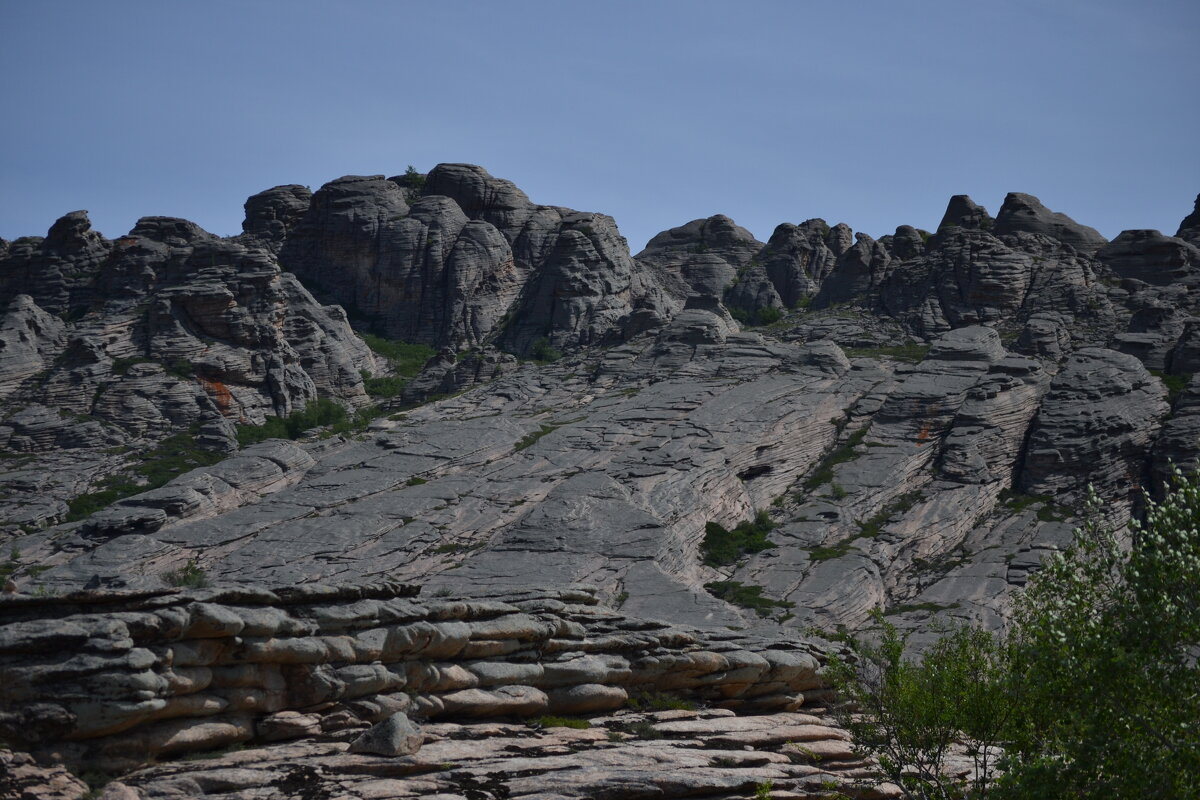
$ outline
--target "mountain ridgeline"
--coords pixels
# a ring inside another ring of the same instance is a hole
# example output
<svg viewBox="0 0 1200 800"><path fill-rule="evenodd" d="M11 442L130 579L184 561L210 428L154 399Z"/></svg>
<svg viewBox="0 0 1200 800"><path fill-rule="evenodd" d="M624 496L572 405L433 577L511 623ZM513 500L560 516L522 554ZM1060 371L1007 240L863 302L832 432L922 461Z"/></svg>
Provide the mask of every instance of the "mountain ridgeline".
<svg viewBox="0 0 1200 800"><path fill-rule="evenodd" d="M936 232L905 226L877 239L819 219L779 225L765 244L721 214L664 231L633 256L610 216L532 203L516 185L468 164L440 164L426 175L342 177L319 188L280 185L247 199L243 234L222 239L181 218L147 217L114 241L92 230L85 211L64 215L42 236L0 242L0 471L0 533L14 554L5 570L19 588L59 591L96 579L104 586L159 586L185 564L230 582L421 578L455 591L539 582L594 584L608 602L697 624L854 626L876 605L917 626L944 614L1001 624L1007 597L1048 550L1066 541L1089 484L1111 501L1105 510L1118 525L1137 512L1141 486L1154 491L1171 462L1193 468L1200 457L1200 298L1200 210L1185 218L1175 235L1127 230L1111 241L1026 194L1009 193L995 217L965 196L953 196ZM738 546L739 525L758 517L754 546ZM394 356L396 346L419 354L407 371ZM338 421L331 439L303 428Z"/></svg>

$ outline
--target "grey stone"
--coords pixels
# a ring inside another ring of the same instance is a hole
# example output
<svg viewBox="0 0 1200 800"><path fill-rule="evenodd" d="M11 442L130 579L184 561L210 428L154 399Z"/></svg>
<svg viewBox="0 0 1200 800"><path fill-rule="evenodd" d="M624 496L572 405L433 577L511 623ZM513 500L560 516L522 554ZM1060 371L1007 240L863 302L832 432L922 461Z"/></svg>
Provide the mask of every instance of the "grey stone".
<svg viewBox="0 0 1200 800"><path fill-rule="evenodd" d="M419 751L424 741L423 735L418 727L402 712L395 712L384 720L376 724L350 743L349 752L392 756L411 755Z"/></svg>

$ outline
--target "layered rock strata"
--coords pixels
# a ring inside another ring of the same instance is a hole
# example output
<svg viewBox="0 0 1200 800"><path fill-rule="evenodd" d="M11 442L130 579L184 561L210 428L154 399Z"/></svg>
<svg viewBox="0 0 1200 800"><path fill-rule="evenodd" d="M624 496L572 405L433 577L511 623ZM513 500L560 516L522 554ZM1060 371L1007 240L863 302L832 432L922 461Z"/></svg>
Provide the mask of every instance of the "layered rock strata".
<svg viewBox="0 0 1200 800"><path fill-rule="evenodd" d="M717 635L629 617L598 606L594 592L583 589L518 593L505 600L418 598L414 585L383 584L354 587L305 586L272 591L247 587L132 593L82 592L54 599L19 596L0 599L0 739L43 760L126 769L156 758L252 741L280 741L351 729L359 731L400 711L419 719L482 719L607 712L626 706L633 694L663 692L739 712L795 711L805 703L805 694L822 688L816 649L802 642L763 639L733 632Z"/></svg>

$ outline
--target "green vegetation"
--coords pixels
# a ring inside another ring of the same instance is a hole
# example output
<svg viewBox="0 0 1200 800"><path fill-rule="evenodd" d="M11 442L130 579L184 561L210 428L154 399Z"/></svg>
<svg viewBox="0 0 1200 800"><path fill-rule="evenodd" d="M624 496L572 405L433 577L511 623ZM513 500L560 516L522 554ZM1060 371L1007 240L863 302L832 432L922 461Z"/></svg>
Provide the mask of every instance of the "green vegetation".
<svg viewBox="0 0 1200 800"><path fill-rule="evenodd" d="M705 588L716 597L734 605L753 610L761 617L768 617L774 609L790 609L795 605L786 601L775 600L762 596L763 587L745 584L735 581L718 581L705 584Z"/></svg>
<svg viewBox="0 0 1200 800"><path fill-rule="evenodd" d="M845 555L850 552L852 543L856 537L851 537L827 546L823 545L807 549L810 560L816 562L835 559Z"/></svg>
<svg viewBox="0 0 1200 800"><path fill-rule="evenodd" d="M261 425L237 425L238 442L243 447L272 438L297 439L313 428L338 424L347 422L348 416L345 408L333 400L326 398L319 398L307 404L304 409L293 412L286 417L270 417Z"/></svg>
<svg viewBox="0 0 1200 800"><path fill-rule="evenodd" d="M551 346L547 337L540 337L532 343L530 351L531 357L538 362L547 363L557 361L563 357L563 353L559 350Z"/></svg>
<svg viewBox="0 0 1200 800"><path fill-rule="evenodd" d="M128 373L129 369L136 364L147 363L154 363L151 359L143 357L131 357L127 358L118 358L113 360L112 365L112 370L115 375L123 376Z"/></svg>
<svg viewBox="0 0 1200 800"><path fill-rule="evenodd" d="M10 552L8 560L4 562L0 562L0 581L5 581L15 572L21 567L20 562L21 554L19 548L13 547Z"/></svg>
<svg viewBox="0 0 1200 800"><path fill-rule="evenodd" d="M427 480L418 476L412 476L406 480L405 485L410 487L415 486L422 485L428 483Z"/></svg>
<svg viewBox="0 0 1200 800"><path fill-rule="evenodd" d="M755 785L755 800L772 800L772 796L773 782L769 780L765 780Z"/></svg>
<svg viewBox="0 0 1200 800"><path fill-rule="evenodd" d="M705 525L705 535L700 548L704 564L711 567L732 565L745 554L759 552L774 547L766 535L778 525L771 520L768 511L762 510L757 513L753 520L740 522L731 532L712 520Z"/></svg>
<svg viewBox="0 0 1200 800"><path fill-rule="evenodd" d="M97 491L81 495L68 501L68 513L64 521L76 521L82 519L120 499L163 486L176 477L197 468L214 464L223 458L222 454L197 448L194 441L195 429L170 436L146 453L141 463L126 471L112 475L99 482Z"/></svg>
<svg viewBox="0 0 1200 800"><path fill-rule="evenodd" d="M426 176L418 171L412 164L407 166L404 174L399 178L398 183L405 188L407 202L412 203L421 197L425 187L426 181Z"/></svg>
<svg viewBox="0 0 1200 800"><path fill-rule="evenodd" d="M860 454L856 451L858 446L862 444L870 427L864 426L850 435L844 444L836 447L826 455L805 481L803 485L804 492L811 492L828 483L832 483L834 475L833 468L838 464L844 463L855 460ZM834 424L840 425L839 429L845 425L845 420L834 420ZM835 491L835 498L845 497L844 489L840 494Z"/></svg>
<svg viewBox="0 0 1200 800"><path fill-rule="evenodd" d="M890 358L911 363L918 363L925 358L930 348L927 344L910 343L902 345L867 348L847 348L845 352L848 357Z"/></svg>
<svg viewBox="0 0 1200 800"><path fill-rule="evenodd" d="M956 602L949 604L941 604L933 602L923 602L919 603L903 604L891 607L884 611L884 616L890 616L907 613L923 611L932 613L945 610L955 609L960 607L960 603Z"/></svg>
<svg viewBox="0 0 1200 800"><path fill-rule="evenodd" d="M629 696L628 706L636 710L652 710L656 711L677 710L696 710L695 703L673 694L655 691L651 692L643 691Z"/></svg>
<svg viewBox="0 0 1200 800"><path fill-rule="evenodd" d="M1200 670L1196 656L1200 635L1200 478L1175 472L1173 485L1162 502L1147 501L1144 522L1133 521L1131 545L1103 525L1100 499L1092 493L1086 523L1068 548L1047 558L1016 600L1010 630L1003 636L972 627L950 629L917 659L905 656L906 638L877 612L878 633L871 642L851 641L854 659L834 659L828 670L844 701L838 713L863 753L876 756L881 772L910 798L994 798L1002 800L1133 798L1196 798L1200 780ZM963 780L942 774L948 747L961 744L974 761L974 774ZM929 603L892 610L924 609Z"/></svg>
<svg viewBox="0 0 1200 800"><path fill-rule="evenodd" d="M538 431L531 432L518 441L515 447L515 451L526 449L534 444L541 438L559 428L562 425L548 424L543 424Z"/></svg>
<svg viewBox="0 0 1200 800"><path fill-rule="evenodd" d="M371 397L384 399L398 396L409 380L420 372L426 362L435 355L435 351L429 346L422 344L413 344L398 340L391 340L371 334L364 334L360 336L372 351L386 360L394 374L389 376L373 377L364 370L362 374L365 389Z"/></svg>
<svg viewBox="0 0 1200 800"><path fill-rule="evenodd" d="M567 717L547 715L543 715L531 720L532 724L545 728L558 727L576 729L588 729L592 727L588 720L580 718Z"/></svg>
<svg viewBox="0 0 1200 800"><path fill-rule="evenodd" d="M165 579L171 585L179 587L196 588L203 588L209 586L209 580L204 570L198 566L196 559L189 559L183 567L167 573Z"/></svg>
<svg viewBox="0 0 1200 800"><path fill-rule="evenodd" d="M857 522L860 530L860 537L873 538L879 535L884 524L894 516L908 511L925 496L917 490L903 495L887 505L867 520Z"/></svg>
<svg viewBox="0 0 1200 800"><path fill-rule="evenodd" d="M1168 399L1173 404L1186 388L1191 379L1192 375L1188 373L1172 374L1157 370L1150 370L1151 374L1159 378L1164 384L1168 391Z"/></svg>
<svg viewBox="0 0 1200 800"><path fill-rule="evenodd" d="M1048 496L1027 494L1007 489L1001 491L999 498L1000 502L1011 512L1019 513L1036 504L1041 504L1036 514L1038 520L1045 522L1061 521L1070 517L1073 513L1071 509L1054 503L1052 498Z"/></svg>
<svg viewBox="0 0 1200 800"><path fill-rule="evenodd" d="M784 310L773 307L767 307L753 311L739 306L729 306L728 309L731 316L742 325L751 327L771 325L780 321L784 316Z"/></svg>
<svg viewBox="0 0 1200 800"><path fill-rule="evenodd" d="M186 359L176 358L161 363L165 372L185 380L189 380L194 377L195 373L194 365ZM149 363L157 363L154 359L142 357L115 358L112 363L113 374L122 376L128 373L129 369L136 364Z"/></svg>
<svg viewBox="0 0 1200 800"><path fill-rule="evenodd" d="M626 728L626 732L641 740L657 740L663 738L663 734L656 729L653 722L646 720L642 720L629 724Z"/></svg>

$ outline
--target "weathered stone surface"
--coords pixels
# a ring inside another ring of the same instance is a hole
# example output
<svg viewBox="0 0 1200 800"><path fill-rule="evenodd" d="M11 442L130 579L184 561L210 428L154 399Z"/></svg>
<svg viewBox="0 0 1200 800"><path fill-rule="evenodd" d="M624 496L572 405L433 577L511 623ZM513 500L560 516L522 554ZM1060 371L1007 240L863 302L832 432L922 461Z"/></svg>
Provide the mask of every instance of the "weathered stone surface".
<svg viewBox="0 0 1200 800"><path fill-rule="evenodd" d="M373 726L357 738L350 742L349 752L391 756L411 755L417 752L425 740L419 728L411 722L403 712L396 712Z"/></svg>
<svg viewBox="0 0 1200 800"><path fill-rule="evenodd" d="M1146 452L1158 428L1170 410L1162 383L1148 373L1139 360L1127 355L1096 348L1085 348L1073 354L1053 381L1034 422L1021 472L1020 486L1031 494L1049 495L1067 502L1078 502L1089 483L1110 503L1108 509L1116 516L1126 513L1135 499L1146 468Z"/></svg>
<svg viewBox="0 0 1200 800"><path fill-rule="evenodd" d="M996 218L993 230L999 237L1020 232L1044 235L1070 246L1080 253L1091 254L1105 245L1107 240L1094 229L1076 222L1066 215L1046 209L1035 196L1019 193L1008 193Z"/></svg>
<svg viewBox="0 0 1200 800"><path fill-rule="evenodd" d="M1194 280L1200 272L1200 248L1178 237L1165 236L1154 230L1126 230L1095 253L1098 260L1120 277L1132 279L1155 285L1164 285L1190 278Z"/></svg>
<svg viewBox="0 0 1200 800"><path fill-rule="evenodd" d="M45 757L121 769L163 755L209 749L252 740L276 741L345 731L352 752L394 756L415 754L423 740L408 714L461 719L607 711L622 707L633 693L665 691L734 709L781 710L802 704L804 689L821 685L815 646L729 634L713 637L700 631L626 617L597 607L594 590L515 595L507 601L414 600L415 587L395 584L338 587L311 586L273 592L229 589L153 593L85 591L54 599L21 595L0 597L0 738ZM511 644L501 655L467 652L467 642Z"/></svg>

